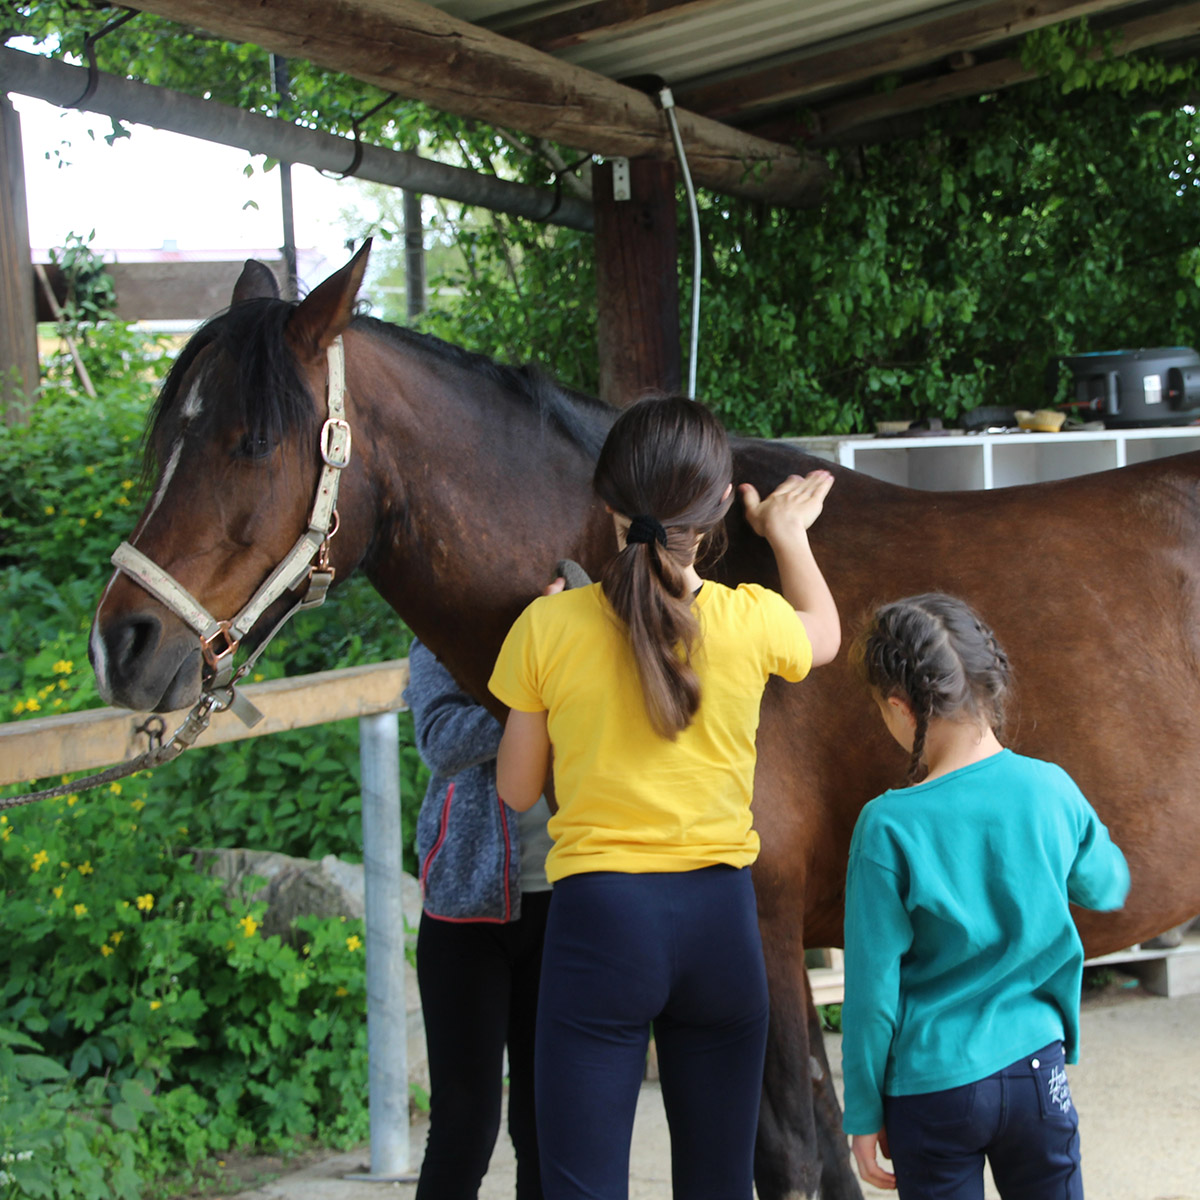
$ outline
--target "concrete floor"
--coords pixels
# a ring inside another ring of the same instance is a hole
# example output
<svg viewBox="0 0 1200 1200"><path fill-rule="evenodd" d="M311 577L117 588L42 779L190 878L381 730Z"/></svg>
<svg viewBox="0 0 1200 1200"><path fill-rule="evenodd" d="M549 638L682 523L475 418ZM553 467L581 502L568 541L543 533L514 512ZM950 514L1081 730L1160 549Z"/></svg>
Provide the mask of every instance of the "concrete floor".
<svg viewBox="0 0 1200 1200"><path fill-rule="evenodd" d="M1151 996L1140 989L1088 1001L1083 1010L1081 1063L1069 1069L1071 1087L1081 1118L1085 1186L1088 1200L1200 1200L1200 994L1169 999ZM345 1174L366 1171L370 1154L366 1150L336 1155L227 1200L411 1200L416 1184L348 1181ZM629 1200L671 1200L667 1130L658 1085L649 1082L642 1087L633 1141ZM515 1169L510 1145L503 1133L479 1195L481 1200L511 1200L514 1194ZM827 1052L840 1089L840 1037L827 1035ZM412 1163L419 1168L426 1127L421 1122L412 1127ZM871 1188L864 1188L866 1198L896 1195ZM989 1179L986 1200L999 1200Z"/></svg>

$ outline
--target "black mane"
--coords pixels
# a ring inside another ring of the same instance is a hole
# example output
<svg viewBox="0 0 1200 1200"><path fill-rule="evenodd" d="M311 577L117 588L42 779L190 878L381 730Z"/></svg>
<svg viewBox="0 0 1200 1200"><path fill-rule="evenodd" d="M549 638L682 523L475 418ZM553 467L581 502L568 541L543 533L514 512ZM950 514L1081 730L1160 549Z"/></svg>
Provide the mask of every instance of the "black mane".
<svg viewBox="0 0 1200 1200"><path fill-rule="evenodd" d="M206 406L194 427L204 430L217 420L243 429L250 440L276 442L284 436L299 433L303 439L314 441L319 425L309 387L284 339L284 327L295 303L273 299L259 299L242 302L210 319L191 337L172 366L149 417L146 444L147 464L162 448L162 434L174 424L185 399L181 385L202 353L213 346L218 351L205 366L203 381L222 370L230 360L236 365L232 378L221 378L219 387L209 388L209 397L219 399L219 404Z"/></svg>
<svg viewBox="0 0 1200 1200"><path fill-rule="evenodd" d="M534 407L544 420L550 419L569 437L595 458L619 410L599 399L560 384L537 365L512 366L445 341L435 336L366 316L355 319L354 326L381 337L404 351L422 353L462 370L476 374L498 387L505 393Z"/></svg>
<svg viewBox="0 0 1200 1200"><path fill-rule="evenodd" d="M210 319L192 336L172 366L149 417L146 452L148 470L168 428L174 427L183 402L182 383L203 353L212 346L218 351L205 366L205 379L231 361L236 365L233 377L220 379L220 386L207 389L209 398L219 398L219 405L208 405L198 418L196 428L203 429L216 420L236 423L250 439L272 442L296 433L313 440L319 426L310 390L287 345L284 330L295 303L275 298L244 301ZM533 407L544 423L551 423L595 458L618 411L603 401L559 384L535 365L515 367L472 352L432 336L366 316L358 316L352 326L405 352L422 354L462 371L478 375L517 401Z"/></svg>

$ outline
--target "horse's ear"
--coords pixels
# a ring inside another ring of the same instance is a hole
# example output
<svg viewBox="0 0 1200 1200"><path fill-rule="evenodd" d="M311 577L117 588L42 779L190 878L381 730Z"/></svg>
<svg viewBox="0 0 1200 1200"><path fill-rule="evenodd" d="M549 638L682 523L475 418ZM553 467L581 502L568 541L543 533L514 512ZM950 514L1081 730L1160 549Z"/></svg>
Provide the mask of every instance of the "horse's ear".
<svg viewBox="0 0 1200 1200"><path fill-rule="evenodd" d="M296 308L288 319L286 329L287 340L301 356L315 356L324 351L349 324L353 316L354 303L365 272L372 239L367 239L349 263L314 289Z"/></svg>
<svg viewBox="0 0 1200 1200"><path fill-rule="evenodd" d="M269 268L257 260L250 259L245 262L244 267L234 287L231 304L237 304L243 301L254 299L278 299L280 294L277 280Z"/></svg>

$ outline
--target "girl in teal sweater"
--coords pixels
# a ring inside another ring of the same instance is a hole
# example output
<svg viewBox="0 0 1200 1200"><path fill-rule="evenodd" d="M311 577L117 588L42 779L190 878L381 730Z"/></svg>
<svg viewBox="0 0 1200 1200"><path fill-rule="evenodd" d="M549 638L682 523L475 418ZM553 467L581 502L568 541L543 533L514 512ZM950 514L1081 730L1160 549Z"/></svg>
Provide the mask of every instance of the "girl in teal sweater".
<svg viewBox="0 0 1200 1200"><path fill-rule="evenodd" d="M857 645L864 673L888 730L911 757L907 786L886 792L864 807L853 834L847 879L844 1032L845 1122L861 1177L879 1187L899 1189L902 1200L982 1200L985 1157L1002 1198L1082 1200L1078 1124L1063 1065L1077 1060L1083 950L1068 903L1105 911L1122 906L1130 883L1125 860L1087 800L1061 767L1010 752L997 740L1010 673L1007 659L992 633L963 601L929 593L883 606ZM879 1165L877 1150L894 1161L894 1176Z"/></svg>

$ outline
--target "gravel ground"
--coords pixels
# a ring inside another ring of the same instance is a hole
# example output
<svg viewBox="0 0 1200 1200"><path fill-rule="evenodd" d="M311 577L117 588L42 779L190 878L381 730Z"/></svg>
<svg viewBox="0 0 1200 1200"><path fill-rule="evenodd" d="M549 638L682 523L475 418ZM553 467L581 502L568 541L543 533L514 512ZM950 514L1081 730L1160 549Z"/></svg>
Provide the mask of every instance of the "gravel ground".
<svg viewBox="0 0 1200 1200"><path fill-rule="evenodd" d="M1081 1063L1069 1069L1071 1087L1081 1118L1084 1175L1087 1200L1200 1200L1200 994L1167 999L1116 984L1084 1001ZM323 1159L258 1188L227 1197L234 1200L407 1200L416 1194L413 1183L370 1183L345 1180L344 1175L366 1170L366 1149ZM671 1200L667 1130L658 1086L648 1082L642 1089L635 1127L629 1200ZM480 1200L511 1200L515 1193L512 1149L503 1133L480 1193ZM840 1092L840 1037L828 1034L827 1050ZM423 1123L412 1126L412 1162L418 1167L427 1127ZM896 1194L865 1187L864 1196L874 1198ZM989 1179L986 1200L999 1200Z"/></svg>

